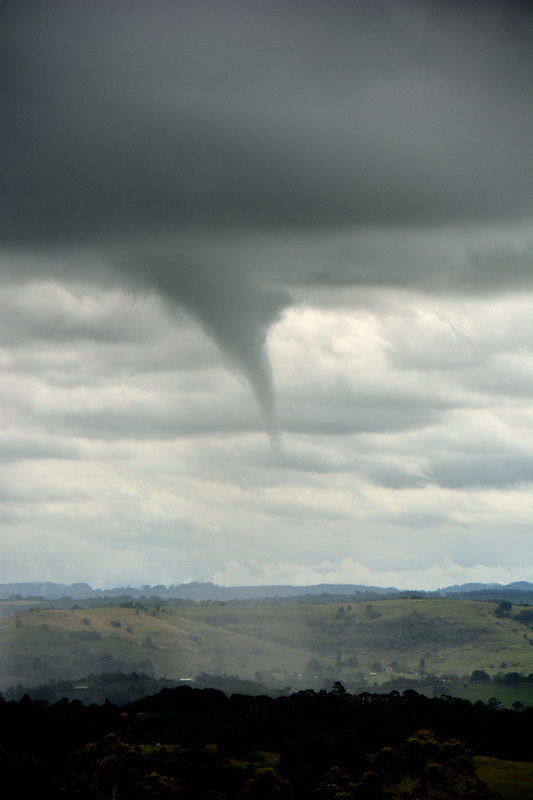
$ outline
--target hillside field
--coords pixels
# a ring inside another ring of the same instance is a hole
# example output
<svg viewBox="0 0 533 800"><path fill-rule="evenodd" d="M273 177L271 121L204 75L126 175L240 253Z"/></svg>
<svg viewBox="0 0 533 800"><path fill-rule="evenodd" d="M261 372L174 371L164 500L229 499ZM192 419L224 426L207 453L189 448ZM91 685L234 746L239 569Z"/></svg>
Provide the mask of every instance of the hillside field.
<svg viewBox="0 0 533 800"><path fill-rule="evenodd" d="M492 676L513 671L526 675L533 672L533 628L510 617L496 617L494 603L446 599L388 599L371 602L323 605L213 603L184 606L169 601L151 605L134 604L65 610L29 609L0 618L0 689L19 684L33 686L58 678L73 679L93 673L138 671L174 679L191 678L201 673L226 674L263 681L264 685L321 688L326 678L342 681L348 688L361 685L378 686L397 677L447 676L451 682L467 679L476 668Z"/></svg>

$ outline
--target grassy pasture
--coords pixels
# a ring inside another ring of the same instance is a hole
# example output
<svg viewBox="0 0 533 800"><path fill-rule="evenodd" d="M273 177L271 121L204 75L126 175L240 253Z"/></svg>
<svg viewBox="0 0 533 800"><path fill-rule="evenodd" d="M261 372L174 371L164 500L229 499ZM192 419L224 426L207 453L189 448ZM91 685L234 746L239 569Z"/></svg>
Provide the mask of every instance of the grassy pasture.
<svg viewBox="0 0 533 800"><path fill-rule="evenodd" d="M533 683L527 683L521 682L510 684L495 682L477 683L459 682L446 684L445 691L454 697L464 699L474 703L478 701L485 703L494 698L500 702L502 707L511 708L515 702L520 702L525 706L533 706ZM417 691L430 697L434 696L433 685L417 688Z"/></svg>
<svg viewBox="0 0 533 800"><path fill-rule="evenodd" d="M533 763L508 761L486 757L475 757L475 761L478 775L493 792L497 792L504 800L530 800L533 796Z"/></svg>
<svg viewBox="0 0 533 800"><path fill-rule="evenodd" d="M340 677L346 679L355 671L348 664L350 656L356 657L361 671L368 672L374 660L385 666L394 661L399 665L398 673L414 674L420 670L420 658L425 660L424 668L427 673L468 675L475 669L484 669L491 675L513 669L527 674L533 670L533 648L526 637L530 635L533 643L533 630L510 619L498 619L493 615L494 605L489 603L443 599L407 599L356 603L346 605L254 606L192 607L179 610L182 615L192 619L204 620L229 630L239 630L257 638L284 643L303 648L323 661L327 671L335 668L339 649L341 657Z"/></svg>
<svg viewBox="0 0 533 800"><path fill-rule="evenodd" d="M216 673L231 672L250 677L269 663L284 664L290 670L302 670L305 664L305 654L298 649L254 639L243 634L172 614L137 614L131 609L107 607L72 611L51 611L29 612L0 620L0 673L2 686L22 683L29 685L55 678L71 678L91 672L130 671L147 671L177 679L196 675L201 671Z"/></svg>
<svg viewBox="0 0 533 800"><path fill-rule="evenodd" d="M497 619L492 603L444 599L397 599L358 603L322 605L250 605L231 603L175 607L172 603L141 609L113 606L68 610L29 610L0 618L0 688L20 683L30 686L59 677L73 679L90 673L143 671L175 679L191 677L203 672L255 678L257 672L270 673L269 682L296 687L305 684L320 688L325 677L343 680L347 686L366 680L371 688L399 675L418 677L422 674L469 676L474 669L483 669L490 675L512 671L528 674L533 671L533 630L508 618ZM482 684L468 689L481 692L479 698L469 694L468 699L486 699ZM492 684L489 697L497 695ZM505 705L508 699L498 696Z"/></svg>

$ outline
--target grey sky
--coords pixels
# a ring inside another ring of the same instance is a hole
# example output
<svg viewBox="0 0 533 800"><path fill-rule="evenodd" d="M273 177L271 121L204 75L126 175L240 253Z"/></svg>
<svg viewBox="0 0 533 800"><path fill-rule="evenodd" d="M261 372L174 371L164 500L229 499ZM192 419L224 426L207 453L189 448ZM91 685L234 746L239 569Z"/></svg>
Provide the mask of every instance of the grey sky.
<svg viewBox="0 0 533 800"><path fill-rule="evenodd" d="M428 586L470 579L530 578L532 563L523 538L531 519L526 486L531 477L527 438L532 244L532 8L526 2L98 2L19 2L3 3L2 94L6 116L0 228L2 284L2 460L6 467L1 510L8 552L2 580L25 580L44 573L51 579L141 583L217 578L220 582L316 582L321 576L345 581ZM278 451L283 434L283 460L265 444L265 430Z"/></svg>
<svg viewBox="0 0 533 800"><path fill-rule="evenodd" d="M132 232L214 225L242 228L445 224L513 219L527 215L531 206L531 104L528 100L532 55L527 29L532 19L527 6L513 3L475 3L467 9L456 3L370 3L324 2L181 3L11 3L8 38L12 60L6 77L12 124L8 129L10 209L7 234L27 242L29 237L63 241Z"/></svg>

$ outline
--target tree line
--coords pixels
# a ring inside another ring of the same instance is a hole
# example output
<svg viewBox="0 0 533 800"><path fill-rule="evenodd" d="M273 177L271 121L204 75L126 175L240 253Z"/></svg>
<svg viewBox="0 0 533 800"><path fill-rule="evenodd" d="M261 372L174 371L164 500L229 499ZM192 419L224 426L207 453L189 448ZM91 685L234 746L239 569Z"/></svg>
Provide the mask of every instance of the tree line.
<svg viewBox="0 0 533 800"><path fill-rule="evenodd" d="M104 704L85 706L78 700L49 703L24 697L17 701L0 700L0 763L7 796L39 796L85 800L92 798L181 798L185 800L240 800L277 797L298 800L373 800L408 797L445 798L467 797L480 800L492 796L476 775L472 754L522 761L532 760L530 732L533 720L533 708L511 711L449 697L429 698L412 691L350 695L338 681L330 692L308 690L277 698L236 694L229 696L216 689L200 689L187 686L166 689L124 705Z"/></svg>

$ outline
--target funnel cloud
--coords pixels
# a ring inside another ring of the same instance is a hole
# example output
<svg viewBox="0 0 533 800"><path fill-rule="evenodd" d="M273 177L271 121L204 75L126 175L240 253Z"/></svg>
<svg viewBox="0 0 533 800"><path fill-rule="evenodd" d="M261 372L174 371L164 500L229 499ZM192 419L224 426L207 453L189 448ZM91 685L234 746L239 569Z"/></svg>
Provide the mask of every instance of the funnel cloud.
<svg viewBox="0 0 533 800"><path fill-rule="evenodd" d="M148 259L143 264L143 276L149 286L154 287L171 309L177 306L186 309L216 343L226 358L228 365L248 382L257 401L264 427L274 451L279 455L281 451L281 435L278 422L272 369L266 350L266 341L269 327L280 319L283 309L291 305L291 296L283 288L262 286L259 277L248 270L224 264L189 259L186 263L173 255Z"/></svg>

